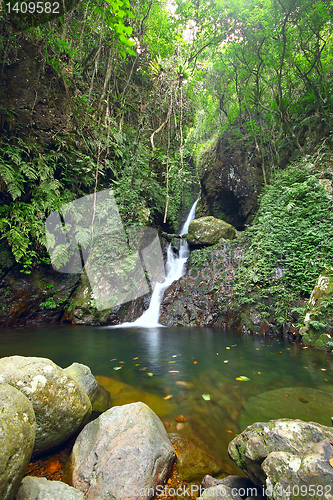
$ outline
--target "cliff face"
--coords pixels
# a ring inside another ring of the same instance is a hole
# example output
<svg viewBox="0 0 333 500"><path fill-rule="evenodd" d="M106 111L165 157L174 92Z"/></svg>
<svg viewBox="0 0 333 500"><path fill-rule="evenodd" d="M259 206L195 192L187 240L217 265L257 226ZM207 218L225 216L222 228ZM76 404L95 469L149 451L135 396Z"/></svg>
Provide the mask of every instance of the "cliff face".
<svg viewBox="0 0 333 500"><path fill-rule="evenodd" d="M263 176L261 162L261 158L259 158L254 144L246 144L240 139L235 136L233 130L220 138L215 146L202 157L198 170L201 187L201 198L198 213L202 215L210 215L226 221L234 226L239 230L243 229L245 223L249 223L257 207L257 201L263 182Z"/></svg>

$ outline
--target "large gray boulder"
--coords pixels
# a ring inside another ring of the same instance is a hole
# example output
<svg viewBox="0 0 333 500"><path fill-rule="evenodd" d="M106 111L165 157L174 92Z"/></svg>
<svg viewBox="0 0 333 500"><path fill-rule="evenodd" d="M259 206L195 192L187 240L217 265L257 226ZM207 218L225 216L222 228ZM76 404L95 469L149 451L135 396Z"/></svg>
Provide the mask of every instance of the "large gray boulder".
<svg viewBox="0 0 333 500"><path fill-rule="evenodd" d="M35 416L31 402L19 391L11 386L3 383L0 387L0 496L1 500L11 500L13 499L23 477L31 457L34 444L36 427Z"/></svg>
<svg viewBox="0 0 333 500"><path fill-rule="evenodd" d="M250 426L233 440L229 445L228 451L231 457L236 463L250 478L254 483L265 488L268 498L283 500L296 497L300 495L304 498L333 498L332 496L323 496L325 492L333 495L333 491L328 489L333 483L333 460L333 447L330 443L333 438L333 428L324 426L313 422L304 422L300 420L281 419L271 421L267 423L257 423Z"/></svg>
<svg viewBox="0 0 333 500"><path fill-rule="evenodd" d="M195 219L190 223L187 238L190 245L199 246L212 245L216 244L219 240L224 239L230 240L234 239L236 232L235 228L231 225L224 221L211 216Z"/></svg>
<svg viewBox="0 0 333 500"><path fill-rule="evenodd" d="M90 400L92 407L92 411L103 412L110 408L110 393L105 389L99 385L88 366L76 362L63 370L68 375L84 389Z"/></svg>
<svg viewBox="0 0 333 500"><path fill-rule="evenodd" d="M33 455L37 455L51 449L67 440L72 435L79 430L86 420L91 412L91 403L84 390L58 366L49 359L33 357L12 356L0 359L0 383L7 383L19 390L31 401L36 417L36 436Z"/></svg>
<svg viewBox="0 0 333 500"><path fill-rule="evenodd" d="M60 481L50 481L45 478L28 476L23 479L16 496L14 500L84 500L84 496L83 493L68 485Z"/></svg>
<svg viewBox="0 0 333 500"><path fill-rule="evenodd" d="M85 426L78 437L73 448L71 459L72 482L73 486L83 492L88 500L100 500L130 498L148 499L154 496L153 490L158 484L163 484L169 470L175 458L175 453L162 423L155 413L142 402L139 402L112 408L101 415L94 421Z"/></svg>

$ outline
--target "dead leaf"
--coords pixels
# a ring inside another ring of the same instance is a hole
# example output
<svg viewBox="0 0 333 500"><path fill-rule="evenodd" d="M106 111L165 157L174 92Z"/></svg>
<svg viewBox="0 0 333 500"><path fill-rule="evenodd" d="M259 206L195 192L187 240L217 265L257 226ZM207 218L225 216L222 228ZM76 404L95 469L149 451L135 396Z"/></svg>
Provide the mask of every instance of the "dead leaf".
<svg viewBox="0 0 333 500"><path fill-rule="evenodd" d="M228 429L226 431L229 433L233 433L233 431Z"/></svg>
<svg viewBox="0 0 333 500"><path fill-rule="evenodd" d="M333 468L333 458L330 458L329 461L330 466Z"/></svg>
<svg viewBox="0 0 333 500"><path fill-rule="evenodd" d="M182 423L187 421L187 419L184 415L180 415L176 417L175 420L176 422L180 422Z"/></svg>
<svg viewBox="0 0 333 500"><path fill-rule="evenodd" d="M170 395L168 395L163 398L164 400L168 400L174 396L172 395L168 394Z"/></svg>
<svg viewBox="0 0 333 500"><path fill-rule="evenodd" d="M176 381L176 383L177 385L186 386L188 385L187 382L181 381Z"/></svg>
<svg viewBox="0 0 333 500"><path fill-rule="evenodd" d="M307 400L302 397L301 397L297 399L299 399L299 401L301 401L302 403L306 403L309 401Z"/></svg>
<svg viewBox="0 0 333 500"><path fill-rule="evenodd" d="M284 397L288 397L289 395L290 394L286 393L285 392Z"/></svg>

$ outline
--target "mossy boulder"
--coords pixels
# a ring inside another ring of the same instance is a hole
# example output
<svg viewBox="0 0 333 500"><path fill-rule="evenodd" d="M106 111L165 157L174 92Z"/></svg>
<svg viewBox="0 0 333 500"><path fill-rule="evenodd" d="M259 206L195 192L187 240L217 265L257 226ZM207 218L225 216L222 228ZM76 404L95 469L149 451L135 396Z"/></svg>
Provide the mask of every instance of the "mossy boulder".
<svg viewBox="0 0 333 500"><path fill-rule="evenodd" d="M49 359L33 357L13 356L0 359L0 383L6 383L16 388L31 401L36 417L36 436L33 453L35 456L53 448L64 442L82 427L91 413L91 403L84 389L79 385L58 366Z"/></svg>
<svg viewBox="0 0 333 500"><path fill-rule="evenodd" d="M36 423L33 408L31 402L19 391L6 383L0 386L0 498L3 500L11 500L13 499L23 477L32 454L35 438Z"/></svg>
<svg viewBox="0 0 333 500"><path fill-rule="evenodd" d="M214 245L222 239L231 240L235 237L236 231L233 226L222 220L211 216L203 217L194 220L190 223L187 238L190 245L195 246L205 246Z"/></svg>
<svg viewBox="0 0 333 500"><path fill-rule="evenodd" d="M308 301L307 312L304 321L304 326L300 328L300 333L302 337L302 342L306 344L311 345L319 349L323 349L332 348L333 344L332 338L333 330L333 268L330 268L320 275Z"/></svg>

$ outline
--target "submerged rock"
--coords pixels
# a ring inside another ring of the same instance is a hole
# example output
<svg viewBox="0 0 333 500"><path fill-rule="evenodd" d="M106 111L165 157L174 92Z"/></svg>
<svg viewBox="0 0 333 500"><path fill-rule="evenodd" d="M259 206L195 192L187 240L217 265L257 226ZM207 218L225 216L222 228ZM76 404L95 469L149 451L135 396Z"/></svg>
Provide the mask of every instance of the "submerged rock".
<svg viewBox="0 0 333 500"><path fill-rule="evenodd" d="M87 395L83 389L57 365L47 358L15 356L0 359L0 382L9 384L16 388L31 401L36 417L36 436L33 453L35 456L53 448L62 443L79 430L91 412L91 404Z"/></svg>
<svg viewBox="0 0 333 500"><path fill-rule="evenodd" d="M0 496L1 500L11 500L13 499L23 477L31 457L34 444L36 425L34 411L31 403L20 391L9 385L3 383L0 387Z"/></svg>
<svg viewBox="0 0 333 500"><path fill-rule="evenodd" d="M16 496L14 500L84 500L84 496L82 492L60 481L51 481L43 478L28 476L23 479Z"/></svg>
<svg viewBox="0 0 333 500"><path fill-rule="evenodd" d="M333 447L330 443L333 437L333 428L324 426L313 422L306 422L299 420L281 419L271 421L267 423L256 423L248 427L229 444L228 452L235 462L256 485L268 487L267 496L274 499L290 498L290 494L282 497L279 483L283 488L301 486L333 485L333 469L329 461L333 456Z"/></svg>
<svg viewBox="0 0 333 500"><path fill-rule="evenodd" d="M224 221L211 216L195 219L190 223L187 238L190 245L195 246L200 246L213 245L222 239L231 240L235 237L236 231L233 226Z"/></svg>
<svg viewBox="0 0 333 500"><path fill-rule="evenodd" d="M64 372L70 376L74 381L82 387L88 396L92 406L92 411L103 412L110 408L110 393L105 389L99 385L88 366L78 363L74 363L68 367L64 369Z"/></svg>
<svg viewBox="0 0 333 500"><path fill-rule="evenodd" d="M314 421L324 425L330 425L333 414L333 398L332 394L315 389L304 387L289 387L269 391L250 398L244 403L244 409L241 413L239 423L242 430L248 426L256 422L267 422L274 418L295 418L307 421Z"/></svg>
<svg viewBox="0 0 333 500"><path fill-rule="evenodd" d="M153 411L143 403L135 403L112 408L90 423L82 430L75 443L70 460L73 485L85 494L85 498L89 500L100 500L105 498L121 499L125 497L132 498L152 498L154 494L154 489L158 484L163 484L175 458L175 453L162 423Z"/></svg>
<svg viewBox="0 0 333 500"><path fill-rule="evenodd" d="M200 483L205 475L205 474L218 475L224 472L224 464L215 458L193 444L192 442L181 436L176 434L169 434L170 440L177 452L177 469L181 480L189 483L193 482Z"/></svg>

